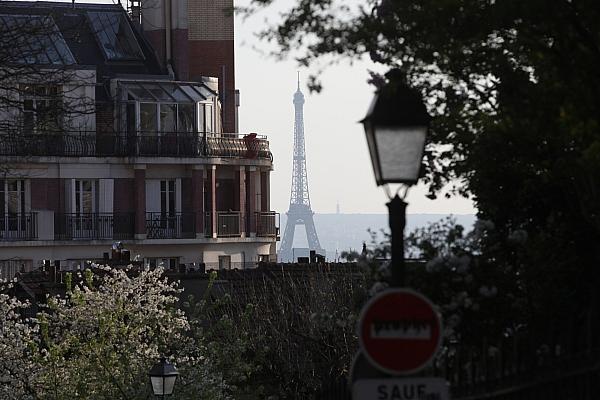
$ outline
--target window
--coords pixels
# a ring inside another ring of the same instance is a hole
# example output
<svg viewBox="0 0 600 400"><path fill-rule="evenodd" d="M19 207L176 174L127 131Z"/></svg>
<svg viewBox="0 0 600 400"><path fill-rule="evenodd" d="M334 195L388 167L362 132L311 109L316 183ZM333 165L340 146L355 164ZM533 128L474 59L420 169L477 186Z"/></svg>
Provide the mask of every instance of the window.
<svg viewBox="0 0 600 400"><path fill-rule="evenodd" d="M89 213L94 213L96 209L95 200L95 182L91 180L75 180L75 198L74 211L76 214Z"/></svg>
<svg viewBox="0 0 600 400"><path fill-rule="evenodd" d="M176 270L179 264L179 257L154 257L150 258L145 258L145 266L154 269L161 265L165 270Z"/></svg>
<svg viewBox="0 0 600 400"><path fill-rule="evenodd" d="M128 104L131 102L136 104L139 119L132 119L136 116L127 108L121 108L121 112L127 115L126 125L128 128L137 126L143 134L151 134L176 132L180 133L215 132L215 122L213 101L218 94L201 83L184 83L180 82L156 80L157 81L120 81L121 98Z"/></svg>
<svg viewBox="0 0 600 400"><path fill-rule="evenodd" d="M161 214L166 214L173 215L175 212L175 180L161 180L160 183L161 209Z"/></svg>
<svg viewBox="0 0 600 400"><path fill-rule="evenodd" d="M175 180L161 180L160 183L161 221L162 228L175 229L177 224L175 212L176 209L175 204Z"/></svg>
<svg viewBox="0 0 600 400"><path fill-rule="evenodd" d="M109 61L134 60L143 60L143 55L138 43L128 22L123 12L88 12L87 14L93 28L94 35L103 52L105 59Z"/></svg>
<svg viewBox="0 0 600 400"><path fill-rule="evenodd" d="M92 267L93 261L92 261L88 259L70 259L66 261L67 265L65 269L71 271L84 270Z"/></svg>
<svg viewBox="0 0 600 400"><path fill-rule="evenodd" d="M10 232L19 231L25 228L25 218L24 214L25 210L25 180L0 180L0 234L10 237Z"/></svg>
<svg viewBox="0 0 600 400"><path fill-rule="evenodd" d="M25 212L25 180L0 180L0 213L3 215L16 215Z"/></svg>
<svg viewBox="0 0 600 400"><path fill-rule="evenodd" d="M160 104L160 131L164 134L175 133L177 130L176 122L177 120L177 104Z"/></svg>
<svg viewBox="0 0 600 400"><path fill-rule="evenodd" d="M154 134L158 131L157 120L157 112L155 103L140 103L140 129L143 134Z"/></svg>
<svg viewBox="0 0 600 400"><path fill-rule="evenodd" d="M76 62L63 36L51 16L33 15L12 15L2 14L0 18L0 24L2 28L4 43L9 44L13 48L3 47L3 65L19 64L58 65L72 65Z"/></svg>
<svg viewBox="0 0 600 400"><path fill-rule="evenodd" d="M206 133L214 133L214 128L213 105L208 103L198 103L198 126L199 132Z"/></svg>
<svg viewBox="0 0 600 400"><path fill-rule="evenodd" d="M24 134L56 132L62 127L62 101L59 88L55 85L21 85L21 89L23 102L22 111L22 118Z"/></svg>
<svg viewBox="0 0 600 400"><path fill-rule="evenodd" d="M142 134L149 135L181 133L191 133L195 132L194 115L194 104L150 103L140 103L140 129ZM134 126L130 120L134 115L128 112L127 116L128 126Z"/></svg>
<svg viewBox="0 0 600 400"><path fill-rule="evenodd" d="M97 219L95 214L97 209L96 202L96 188L97 182L93 180L74 180L73 207L71 212L74 214L67 217L67 225L73 238L79 238L84 239L92 237L97 228Z"/></svg>
<svg viewBox="0 0 600 400"><path fill-rule="evenodd" d="M24 272L32 270L32 260L25 260L14 259L10 260L0 260L0 279L13 279L17 273L22 271Z"/></svg>
<svg viewBox="0 0 600 400"><path fill-rule="evenodd" d="M178 104L178 124L177 131L185 133L192 133L195 131L194 126L195 128L194 119L194 104Z"/></svg>
<svg viewBox="0 0 600 400"><path fill-rule="evenodd" d="M218 257L219 263L219 268L220 270L227 269L227 270L231 269L231 256L220 256Z"/></svg>

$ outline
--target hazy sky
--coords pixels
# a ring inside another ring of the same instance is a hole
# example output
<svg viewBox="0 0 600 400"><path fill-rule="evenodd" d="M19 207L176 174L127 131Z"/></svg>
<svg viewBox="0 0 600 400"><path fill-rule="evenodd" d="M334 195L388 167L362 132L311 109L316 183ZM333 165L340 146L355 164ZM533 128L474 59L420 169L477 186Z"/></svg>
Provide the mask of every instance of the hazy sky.
<svg viewBox="0 0 600 400"><path fill-rule="evenodd" d="M387 213L386 203L387 199L382 188L376 186L374 178L362 125L356 122L364 117L373 95L373 88L366 83L368 76L367 69L375 67L367 62L356 62L351 66L347 61L327 69L321 77L324 89L320 94L310 94L301 80L301 89L305 94L304 121L309 188L312 208L315 213L334 213L338 202L342 213ZM264 27L264 18L275 23L279 15L271 9L243 21L241 17L236 19L236 86L241 92L241 106L239 110L240 131L245 132L255 131L267 135L274 155L274 169L271 181L271 196L272 208L280 212L288 211L291 185L294 115L292 100L296 85L296 64L292 61L279 61L263 56L253 48L264 49L268 46L254 37L253 33ZM426 199L424 187L411 188L407 201L409 213L443 213L462 214L475 212L471 201L461 198L432 200ZM301 78L307 76L310 71L300 69Z"/></svg>

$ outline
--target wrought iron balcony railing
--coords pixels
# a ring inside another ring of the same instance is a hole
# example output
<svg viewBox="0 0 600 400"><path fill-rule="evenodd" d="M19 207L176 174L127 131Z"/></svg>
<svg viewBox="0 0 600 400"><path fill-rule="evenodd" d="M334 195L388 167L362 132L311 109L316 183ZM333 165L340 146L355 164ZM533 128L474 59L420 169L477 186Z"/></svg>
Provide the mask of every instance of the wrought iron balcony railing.
<svg viewBox="0 0 600 400"><path fill-rule="evenodd" d="M37 239L37 215L34 211L27 213L16 213L0 214L0 241L32 240Z"/></svg>
<svg viewBox="0 0 600 400"><path fill-rule="evenodd" d="M243 225L243 216L241 212L237 211L217 211L217 237L237 237L241 236Z"/></svg>
<svg viewBox="0 0 600 400"><path fill-rule="evenodd" d="M4 134L0 131L0 156L47 156L90 157L105 156L128 157L142 156L157 157L216 157L231 158L272 159L272 155L269 149L269 143L265 137L253 135L223 134L206 134L160 133L130 136L102 134L97 135L93 132L79 132L75 133L61 132L46 134L22 134L18 133Z"/></svg>
<svg viewBox="0 0 600 400"><path fill-rule="evenodd" d="M256 235L262 237L276 237L279 235L280 219L280 214L276 212L270 211L268 212L255 212L254 215L255 221Z"/></svg>
<svg viewBox="0 0 600 400"><path fill-rule="evenodd" d="M57 213L54 218L54 236L55 240L69 240L76 239L93 240L110 239L117 240L132 239L134 235L134 213Z"/></svg>
<svg viewBox="0 0 600 400"><path fill-rule="evenodd" d="M172 239L195 238L195 213L181 213L183 212L174 213L148 212L146 215L146 237L149 239Z"/></svg>

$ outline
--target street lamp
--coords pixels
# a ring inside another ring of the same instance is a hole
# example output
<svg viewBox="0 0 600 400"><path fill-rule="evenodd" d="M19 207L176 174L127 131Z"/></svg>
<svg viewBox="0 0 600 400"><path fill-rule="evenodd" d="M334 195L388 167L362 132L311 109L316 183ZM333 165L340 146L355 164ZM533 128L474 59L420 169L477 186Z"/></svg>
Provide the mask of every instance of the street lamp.
<svg viewBox="0 0 600 400"><path fill-rule="evenodd" d="M420 93L409 87L400 71L392 70L387 75L389 82L377 91L365 118L361 121L364 126L377 186L393 183L400 183L409 186L415 184L418 179L430 118ZM404 230L406 222L406 203L396 194L387 204L389 212L389 222L391 233L392 286L400 287L404 285Z"/></svg>
<svg viewBox="0 0 600 400"><path fill-rule="evenodd" d="M165 357L161 357L160 362L154 365L149 372L151 382L154 395L157 396L161 396L164 400L166 395L171 395L173 392L175 382L179 374L174 366L167 361Z"/></svg>

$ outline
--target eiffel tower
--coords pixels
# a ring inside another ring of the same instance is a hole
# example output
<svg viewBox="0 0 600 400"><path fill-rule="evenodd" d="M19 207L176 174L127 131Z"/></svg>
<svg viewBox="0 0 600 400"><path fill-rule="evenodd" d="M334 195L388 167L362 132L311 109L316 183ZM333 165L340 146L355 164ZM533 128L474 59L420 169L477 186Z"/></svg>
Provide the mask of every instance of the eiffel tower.
<svg viewBox="0 0 600 400"><path fill-rule="evenodd" d="M314 250L319 254L324 255L325 251L321 248L315 227L310 202L306 165L304 133L303 114L304 96L300 90L298 76L298 85L297 90L294 94L293 102L295 109L294 144L291 195L289 209L287 213L287 221L282 241L281 242L279 257L280 261L287 262L293 261L292 247L294 239L295 229L297 225L304 225L310 250Z"/></svg>

